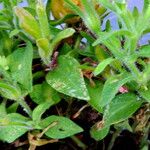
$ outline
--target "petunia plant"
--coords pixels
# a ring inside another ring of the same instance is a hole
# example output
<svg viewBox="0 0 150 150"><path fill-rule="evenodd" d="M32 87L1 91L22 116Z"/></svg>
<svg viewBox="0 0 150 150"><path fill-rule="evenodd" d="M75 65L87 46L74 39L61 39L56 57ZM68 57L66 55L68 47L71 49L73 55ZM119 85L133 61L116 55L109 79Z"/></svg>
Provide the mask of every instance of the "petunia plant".
<svg viewBox="0 0 150 150"><path fill-rule="evenodd" d="M150 33L150 0L144 0L143 10L139 11L136 7L132 11L128 9L128 3L124 0L59 0L49 0L45 2L41 0L27 0L27 7L20 7L21 0L5 0L0 2L3 7L0 11L0 32L1 36L0 43L0 123L0 140L4 142L11 143L23 136L27 138L27 142L29 146L29 150L35 150L37 146L42 146L46 144L58 143L65 139L70 138L82 149L87 149L88 147L82 138L86 131L95 142L103 140L112 134L107 150L111 150L114 144L116 137L125 129L133 133L141 133L139 144L140 149L148 148L149 112L150 104L150 48L149 44L141 45L140 40L144 35ZM94 122L90 123L85 127L80 120L80 116L84 116L86 109L94 111L98 117ZM113 13L117 18L118 29L114 30L110 22L106 17ZM78 110L74 111L74 103L79 105Z"/></svg>

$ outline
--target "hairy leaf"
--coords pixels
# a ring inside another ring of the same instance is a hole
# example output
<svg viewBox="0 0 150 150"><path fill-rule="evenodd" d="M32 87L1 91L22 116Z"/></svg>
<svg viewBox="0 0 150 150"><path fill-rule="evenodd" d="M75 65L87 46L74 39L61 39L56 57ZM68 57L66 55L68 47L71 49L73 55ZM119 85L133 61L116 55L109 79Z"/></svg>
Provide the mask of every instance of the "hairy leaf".
<svg viewBox="0 0 150 150"><path fill-rule="evenodd" d="M31 129L31 125L30 127L27 122L28 120L28 119L21 115L20 114L12 113L13 114L8 114L5 118L1 119L0 117L0 140L5 141L9 143L11 143L21 136L26 132Z"/></svg>
<svg viewBox="0 0 150 150"><path fill-rule="evenodd" d="M88 93L88 92L86 88L83 76L81 71L79 67L79 63L73 58L68 56L60 56L58 59L58 64L57 68L52 71L49 72L46 78L48 84L58 91L67 95L72 96L70 97L75 97L84 100L88 100L90 99Z"/></svg>
<svg viewBox="0 0 150 150"><path fill-rule="evenodd" d="M69 119L65 117L57 116L51 116L43 120L40 124L42 128L45 128L49 126L50 125L55 122L56 124L52 127L45 133L48 137L56 139L62 139L73 135L79 133L83 131L84 130Z"/></svg>
<svg viewBox="0 0 150 150"><path fill-rule="evenodd" d="M110 103L111 101L115 96L121 86L128 82L133 80L134 79L132 75L131 77L131 75L127 73L124 73L122 74L110 77L106 82L105 81L104 87L102 91L102 95L100 103L101 107L103 107Z"/></svg>
<svg viewBox="0 0 150 150"><path fill-rule="evenodd" d="M8 58L8 63L13 79L22 85L22 88L28 92L31 92L32 90L32 66L33 50L32 45L29 41L26 48L22 48L18 49L11 54Z"/></svg>
<svg viewBox="0 0 150 150"><path fill-rule="evenodd" d="M115 97L107 107L106 111L105 109L104 118L103 117L105 126L110 126L110 125L118 123L128 118L141 106L142 102L142 101L139 100L135 94L127 93L126 94L122 94Z"/></svg>
<svg viewBox="0 0 150 150"><path fill-rule="evenodd" d="M44 82L41 84L34 85L33 90L30 94L30 96L34 102L38 104L42 104L44 102L54 103L55 104L59 102L60 100L60 98L56 90L55 90L49 85L45 82Z"/></svg>
<svg viewBox="0 0 150 150"><path fill-rule="evenodd" d="M99 65L95 68L94 72L93 72L95 76L96 76L102 72L103 72L103 71L108 65L112 63L113 60L114 62L114 59L112 58L108 58L99 63Z"/></svg>

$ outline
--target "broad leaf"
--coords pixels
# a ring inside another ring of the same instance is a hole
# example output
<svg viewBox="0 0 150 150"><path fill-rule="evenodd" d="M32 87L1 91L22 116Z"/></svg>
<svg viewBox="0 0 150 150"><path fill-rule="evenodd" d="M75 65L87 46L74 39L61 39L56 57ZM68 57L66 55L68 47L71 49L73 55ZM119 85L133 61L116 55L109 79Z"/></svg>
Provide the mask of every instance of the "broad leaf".
<svg viewBox="0 0 150 150"><path fill-rule="evenodd" d="M110 126L110 125L118 123L130 117L141 105L143 101L140 101L136 95L135 94L127 93L126 94L122 94L115 97L107 107L108 107L105 113L104 114L104 118L103 118L105 126Z"/></svg>
<svg viewBox="0 0 150 150"><path fill-rule="evenodd" d="M56 139L62 139L73 135L79 133L83 131L84 130L69 119L65 117L57 116L51 116L47 118L42 121L41 121L40 125L42 128L46 128L47 127L53 123L56 122L56 123L57 124L52 127L45 133L48 137Z"/></svg>
<svg viewBox="0 0 150 150"><path fill-rule="evenodd" d="M70 97L75 97L84 100L88 100L90 99L88 93L87 89L86 88L83 76L81 71L79 68L79 64L74 58L67 56L60 56L58 59L58 64L57 68L52 71L49 72L46 78L48 84L58 91L67 95L72 96Z"/></svg>
<svg viewBox="0 0 150 150"><path fill-rule="evenodd" d="M40 104L44 102L54 103L55 104L59 102L60 100L60 98L56 90L55 90L49 85L45 82L44 82L41 84L34 85L33 90L30 94L30 96L35 103Z"/></svg>
<svg viewBox="0 0 150 150"><path fill-rule="evenodd" d="M31 129L31 125L30 127L27 123L28 119L18 114L14 113L10 114L8 114L5 118L1 119L0 117L0 140L5 141L9 143L11 143L21 136L26 132Z"/></svg>
<svg viewBox="0 0 150 150"><path fill-rule="evenodd" d="M133 80L133 78L130 74L126 73L124 73L122 74L110 77L106 82L105 81L104 87L102 91L102 95L100 103L101 107L103 107L107 105L107 104L111 102L111 101L115 96L121 86L128 82Z"/></svg>
<svg viewBox="0 0 150 150"><path fill-rule="evenodd" d="M11 73L14 80L21 84L22 88L28 92L31 92L32 90L32 62L33 54L33 50L32 46L30 42L28 42L26 48L22 48L18 49L11 54L8 58L8 62Z"/></svg>
<svg viewBox="0 0 150 150"><path fill-rule="evenodd" d="M113 61L115 60L112 58L108 58L99 63L99 65L95 68L94 72L93 72L95 76L96 76L102 72L103 72L106 67L110 64L111 64L112 60Z"/></svg>

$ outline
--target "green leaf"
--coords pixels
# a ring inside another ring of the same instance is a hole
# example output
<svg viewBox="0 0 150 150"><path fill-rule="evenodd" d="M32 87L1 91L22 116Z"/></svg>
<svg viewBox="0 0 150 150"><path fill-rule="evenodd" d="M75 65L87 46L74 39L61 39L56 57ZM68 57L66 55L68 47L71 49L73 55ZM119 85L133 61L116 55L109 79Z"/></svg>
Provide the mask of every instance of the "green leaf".
<svg viewBox="0 0 150 150"><path fill-rule="evenodd" d="M32 116L33 122L34 120L35 125L39 124L41 120L41 118L44 112L49 108L51 107L49 106L51 106L55 103L52 101L50 102L44 102L36 107L33 111Z"/></svg>
<svg viewBox="0 0 150 150"><path fill-rule="evenodd" d="M21 96L21 92L19 88L14 85L11 84L5 81L1 80L0 81L0 94L4 97L8 99L11 99L16 100Z"/></svg>
<svg viewBox="0 0 150 150"><path fill-rule="evenodd" d="M93 126L90 131L90 133L92 137L93 138L97 141L99 141L105 138L109 131L109 128L111 127L105 127L100 129L96 129L96 128L97 127Z"/></svg>
<svg viewBox="0 0 150 150"><path fill-rule="evenodd" d="M2 118L6 116L7 115L6 108L6 103L4 102L3 101L0 105L0 118Z"/></svg>
<svg viewBox="0 0 150 150"><path fill-rule="evenodd" d="M47 118L42 121L41 122L40 124L42 128L46 128L47 127L54 122L56 122L56 125L50 128L45 134L49 137L55 139L61 139L72 136L73 135L79 133L83 131L84 130L69 119L64 117L58 116L51 116Z"/></svg>
<svg viewBox="0 0 150 150"><path fill-rule="evenodd" d="M13 114L8 114L6 118L0 119L0 140L5 141L9 143L11 143L21 136L30 129L32 128L27 124L28 120L28 119L23 116L19 115L21 114L11 113Z"/></svg>
<svg viewBox="0 0 150 150"><path fill-rule="evenodd" d="M37 47L38 45L39 54L41 58L46 65L48 65L50 61L50 56L51 56L53 51L51 47L50 46L49 40L46 38L39 38L41 39L37 39L36 41Z"/></svg>
<svg viewBox="0 0 150 150"><path fill-rule="evenodd" d="M30 94L30 96L34 102L38 104L42 104L44 102L54 103L55 104L59 102L60 100L60 98L56 90L55 90L49 85L45 82L41 83L43 84L38 84L33 87L33 90Z"/></svg>
<svg viewBox="0 0 150 150"><path fill-rule="evenodd" d="M36 7L36 11L38 16L39 24L40 22L40 27L42 35L43 38L47 38L50 39L51 38L50 35L50 31L49 27L48 18L46 12L46 8L42 1L38 1Z"/></svg>
<svg viewBox="0 0 150 150"><path fill-rule="evenodd" d="M66 20L76 17L78 15L72 14L68 14L63 17L57 20L52 20L51 19L50 24L54 26L64 23Z"/></svg>
<svg viewBox="0 0 150 150"><path fill-rule="evenodd" d="M148 10L150 5L150 1L148 0L144 0L143 4L144 2L143 11L144 12L146 12Z"/></svg>
<svg viewBox="0 0 150 150"><path fill-rule="evenodd" d="M5 56L0 56L0 68L1 66L4 70L8 70L9 69L7 59L6 60Z"/></svg>
<svg viewBox="0 0 150 150"><path fill-rule="evenodd" d="M98 15L95 9L95 4L93 0L92 0L88 2L86 1L88 0L83 0L81 1L84 8L83 10L84 12L84 17L82 18L89 29L97 34L101 31L101 23Z"/></svg>
<svg viewBox="0 0 150 150"><path fill-rule="evenodd" d="M19 104L16 102L15 102L7 108L7 113L15 113L17 110Z"/></svg>
<svg viewBox="0 0 150 150"><path fill-rule="evenodd" d="M65 0L67 6L72 10L78 15L82 18L84 18L84 15L81 9L70 0Z"/></svg>
<svg viewBox="0 0 150 150"><path fill-rule="evenodd" d="M81 73L80 65L74 58L67 56L60 56L58 59L58 64L57 68L52 71L49 72L46 78L48 84L58 91L69 96L84 100L88 100L90 99L85 84L82 72Z"/></svg>
<svg viewBox="0 0 150 150"><path fill-rule="evenodd" d="M139 89L138 91L141 96L147 101L150 102L150 86L145 89Z"/></svg>
<svg viewBox="0 0 150 150"><path fill-rule="evenodd" d="M94 2L93 1L89 1L89 2L88 4L86 0L83 0L81 1L84 9L83 10L76 5L70 0L65 0L65 3L66 1L68 7L72 10L78 15L82 18L85 23L90 30L96 33L100 31L101 30L100 25L100 20L98 14L97 14L94 6Z"/></svg>
<svg viewBox="0 0 150 150"><path fill-rule="evenodd" d="M99 64L95 69L93 73L95 76L96 76L102 72L103 72L106 67L110 64L113 63L111 62L115 60L112 58L108 58L106 59L99 63Z"/></svg>
<svg viewBox="0 0 150 150"><path fill-rule="evenodd" d="M90 101L88 101L89 104L99 112L102 112L102 109L100 103L101 97L103 86L103 84L102 83L98 81L94 81L95 85L92 86L89 82L86 83L90 98Z"/></svg>
<svg viewBox="0 0 150 150"><path fill-rule="evenodd" d="M148 57L149 59L150 55L150 46L148 45L141 47L137 53L135 54L139 57Z"/></svg>
<svg viewBox="0 0 150 150"><path fill-rule="evenodd" d="M54 38L51 44L53 51L54 49L57 45L57 43L58 45L60 41L71 36L75 33L75 30L71 28L66 28L68 29L65 29L58 33Z"/></svg>
<svg viewBox="0 0 150 150"><path fill-rule="evenodd" d="M11 38L19 33L21 31L19 29L16 29L12 30L9 34L9 38Z"/></svg>
<svg viewBox="0 0 150 150"><path fill-rule="evenodd" d="M41 38L41 33L39 25L35 18L26 10L24 8L16 7L15 8L15 13L18 17L20 22L20 25L23 29L27 33L34 38L37 39Z"/></svg>
<svg viewBox="0 0 150 150"><path fill-rule="evenodd" d="M111 77L105 82L104 87L102 91L102 95L100 103L101 107L103 107L110 103L113 98L114 98L120 87L124 85L126 83L130 81L134 80L133 76L127 73L122 73L124 74L116 75Z"/></svg>
<svg viewBox="0 0 150 150"><path fill-rule="evenodd" d="M102 32L99 34L99 38L93 43L93 46L95 46L101 43L104 43L104 41L108 40L113 37L122 36L120 35L125 35L129 37L131 37L133 35L130 31L126 30L116 30L118 31L106 32Z"/></svg>
<svg viewBox="0 0 150 150"><path fill-rule="evenodd" d="M22 85L22 88L28 92L31 92L32 90L32 62L33 54L33 50L32 46L30 42L28 42L26 48L22 48L18 49L15 51L9 56L8 57L8 63L13 79Z"/></svg>
<svg viewBox="0 0 150 150"><path fill-rule="evenodd" d="M143 101L140 101L136 95L131 93L127 93L125 94L121 94L117 96L113 99L106 109L106 112L105 110L103 121L104 119L104 125L106 126L110 126L110 125L118 123L128 118L141 106L142 102Z"/></svg>

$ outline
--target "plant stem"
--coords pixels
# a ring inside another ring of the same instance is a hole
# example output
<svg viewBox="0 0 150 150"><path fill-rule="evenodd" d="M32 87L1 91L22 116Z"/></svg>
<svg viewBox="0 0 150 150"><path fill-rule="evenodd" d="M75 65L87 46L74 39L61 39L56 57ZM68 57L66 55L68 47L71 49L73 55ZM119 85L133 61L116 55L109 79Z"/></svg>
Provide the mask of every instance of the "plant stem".
<svg viewBox="0 0 150 150"><path fill-rule="evenodd" d="M137 77L135 78L139 80L140 78L140 71L139 70L134 63L129 63L131 62L127 63L127 66L133 75L135 77Z"/></svg>
<svg viewBox="0 0 150 150"><path fill-rule="evenodd" d="M75 136L72 136L71 138L78 146L84 150L88 147L80 140L78 140L80 139Z"/></svg>
<svg viewBox="0 0 150 150"><path fill-rule="evenodd" d="M112 150L113 147L116 139L118 136L120 132L120 130L116 130L113 135L111 140L108 146L107 150Z"/></svg>

